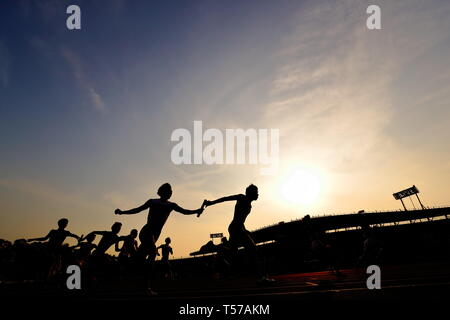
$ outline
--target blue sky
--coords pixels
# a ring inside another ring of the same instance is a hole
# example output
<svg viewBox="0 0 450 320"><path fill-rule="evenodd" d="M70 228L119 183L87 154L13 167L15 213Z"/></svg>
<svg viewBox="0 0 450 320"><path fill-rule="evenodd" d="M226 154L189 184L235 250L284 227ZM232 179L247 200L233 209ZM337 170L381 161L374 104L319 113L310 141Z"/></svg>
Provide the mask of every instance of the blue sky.
<svg viewBox="0 0 450 320"><path fill-rule="evenodd" d="M96 229L107 229L116 220L123 222L125 232L144 223L146 215L117 218L111 214L116 207L127 208L138 205L153 196L157 187L167 181L174 185L174 201L188 208L196 208L203 199L241 192L251 182L260 185L261 195L248 222L248 229L312 214L398 208L390 194L416 183L428 205L446 205L450 180L449 139L450 3L442 1L378 1L382 14L382 30L370 31L365 27L367 1L8 1L0 3L0 139L2 154L0 161L0 238L13 239L23 236L45 234L62 215L70 219L69 229L80 234ZM280 173L272 177L260 176L258 166L176 166L170 161L171 133L176 128L191 128L195 119L212 128L280 128ZM224 204L198 220L174 214L162 234L188 246L179 248L178 254L186 254L207 241L210 232L226 232L233 208ZM309 167L323 177L321 197L310 206L297 206L281 200L277 192L285 180L296 167ZM70 4L79 4L82 12L82 30L67 31L65 8ZM195 234L183 232L187 225Z"/></svg>

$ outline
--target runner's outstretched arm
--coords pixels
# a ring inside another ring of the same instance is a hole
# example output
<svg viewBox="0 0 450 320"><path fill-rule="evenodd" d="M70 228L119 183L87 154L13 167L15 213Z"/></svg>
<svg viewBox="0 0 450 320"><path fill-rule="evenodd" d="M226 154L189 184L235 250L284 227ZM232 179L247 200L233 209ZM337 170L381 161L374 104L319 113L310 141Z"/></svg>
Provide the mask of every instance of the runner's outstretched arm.
<svg viewBox="0 0 450 320"><path fill-rule="evenodd" d="M82 236L81 238L80 236L70 233L67 235L70 237L72 237L80 241L82 240Z"/></svg>
<svg viewBox="0 0 450 320"><path fill-rule="evenodd" d="M202 213L204 209L202 207L198 209L194 210L191 210L185 209L181 207L176 204L174 204L174 206L173 210L174 210L185 215L197 214L198 217L201 213Z"/></svg>
<svg viewBox="0 0 450 320"><path fill-rule="evenodd" d="M99 235L103 236L107 231L93 231L89 233L86 237L86 238L91 235L93 234L95 235Z"/></svg>
<svg viewBox="0 0 450 320"><path fill-rule="evenodd" d="M119 209L117 209L115 210L115 214L120 215L127 215L136 214L144 210L149 208L150 204L148 200L147 202L140 206L136 208L128 210L123 211Z"/></svg>
<svg viewBox="0 0 450 320"><path fill-rule="evenodd" d="M48 234L44 237L37 238L27 239L27 242L38 241L45 241L49 239L50 237L50 233Z"/></svg>
<svg viewBox="0 0 450 320"><path fill-rule="evenodd" d="M241 195L233 195L231 196L224 197L214 200L215 201L210 201L206 200L205 202L206 206L209 206L224 202L229 201L235 201L239 200L239 199Z"/></svg>
<svg viewBox="0 0 450 320"><path fill-rule="evenodd" d="M84 235L82 235L76 240L78 240L77 244L73 246L68 247L73 249L74 248L75 248L79 247L81 243L85 238L84 239Z"/></svg>

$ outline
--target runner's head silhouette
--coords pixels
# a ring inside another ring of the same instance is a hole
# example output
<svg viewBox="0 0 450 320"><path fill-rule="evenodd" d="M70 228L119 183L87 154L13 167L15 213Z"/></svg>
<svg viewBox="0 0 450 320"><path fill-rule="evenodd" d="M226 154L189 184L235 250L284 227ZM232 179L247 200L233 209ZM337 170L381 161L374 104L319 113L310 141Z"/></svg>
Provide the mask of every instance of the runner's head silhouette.
<svg viewBox="0 0 450 320"><path fill-rule="evenodd" d="M67 227L68 223L68 219L64 218L63 218L59 220L58 221L58 225L59 229L63 230Z"/></svg>
<svg viewBox="0 0 450 320"><path fill-rule="evenodd" d="M167 245L171 243L171 241L170 237L167 237L165 240L165 242Z"/></svg>
<svg viewBox="0 0 450 320"><path fill-rule="evenodd" d="M170 184L168 183L164 183L164 184L160 186L157 192L158 195L160 196L162 200L166 200L170 199L170 198L172 194L172 189Z"/></svg>
<svg viewBox="0 0 450 320"><path fill-rule="evenodd" d="M131 238L136 238L138 234L138 230L136 229L132 229L130 233L130 235L133 237Z"/></svg>
<svg viewBox="0 0 450 320"><path fill-rule="evenodd" d="M91 233L87 235L85 239L86 239L86 241L91 243L95 240L96 236L94 233Z"/></svg>
<svg viewBox="0 0 450 320"><path fill-rule="evenodd" d="M118 234L120 232L122 225L120 222L116 222L112 225L111 229L114 234Z"/></svg>
<svg viewBox="0 0 450 320"><path fill-rule="evenodd" d="M255 185L251 184L246 189L246 196L251 200L257 200L259 195L258 194L258 189Z"/></svg>

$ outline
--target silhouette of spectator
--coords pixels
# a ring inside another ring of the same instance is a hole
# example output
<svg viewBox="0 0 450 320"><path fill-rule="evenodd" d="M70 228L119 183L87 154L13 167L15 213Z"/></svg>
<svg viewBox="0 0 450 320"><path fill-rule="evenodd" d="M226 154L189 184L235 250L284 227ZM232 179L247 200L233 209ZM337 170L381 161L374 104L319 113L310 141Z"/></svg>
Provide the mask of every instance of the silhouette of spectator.
<svg viewBox="0 0 450 320"><path fill-rule="evenodd" d="M231 269L230 258L231 251L229 242L227 238L226 237L222 237L221 242L220 244L216 246L217 255L216 256L214 269L218 270L217 271L222 273L224 277L228 277L230 274Z"/></svg>
<svg viewBox="0 0 450 320"><path fill-rule="evenodd" d="M366 267L373 264L380 264L381 260L383 249L382 243L375 237L372 229L366 228L363 232L363 250L362 254L359 258L359 263Z"/></svg>
<svg viewBox="0 0 450 320"><path fill-rule="evenodd" d="M311 258L319 262L326 267L331 269L332 272L340 277L342 275L339 270L338 255L334 246L330 242L326 240L326 234L321 231L317 231L310 235L311 241Z"/></svg>
<svg viewBox="0 0 450 320"><path fill-rule="evenodd" d="M215 252L216 248L216 246L212 240L210 240L205 244L200 247L200 249L194 254L204 254L211 253Z"/></svg>
<svg viewBox="0 0 450 320"><path fill-rule="evenodd" d="M246 188L245 194L239 194L226 197L223 197L213 201L205 200L205 205L209 206L228 201L236 201L233 219L228 228L230 241L229 239L230 247L236 252L241 244L244 246L248 253L256 273L260 277L262 282L272 282L273 280L268 278L267 275L263 274L257 254L257 248L255 243L251 236L250 232L246 229L244 224L247 217L250 213L252 207L251 203L258 199L258 188L252 184Z"/></svg>
<svg viewBox="0 0 450 320"><path fill-rule="evenodd" d="M160 248L162 253L162 258L161 260L163 268L164 276L169 278L169 279L173 280L173 273L169 260L169 255L172 254L173 256L173 250L171 246L170 247L171 240L169 236L165 240L165 244L163 244L158 247L157 248L157 252Z"/></svg>
<svg viewBox="0 0 450 320"><path fill-rule="evenodd" d="M188 210L181 207L175 203L169 201L172 195L172 189L170 183L165 183L159 187L157 193L160 198L158 199L150 199L142 205L136 208L124 211L117 209L115 210L115 214L120 215L125 215L136 214L144 210L149 209L147 223L141 230L139 234L139 239L141 243L136 254L136 258L143 264L147 256L149 257L150 265L150 272L146 272L147 276L147 292L151 295L157 294L151 290L150 286L152 270L157 252L156 247L156 243L167 220L171 212L175 211L186 215L197 214L197 218L203 211L203 207L195 210Z"/></svg>

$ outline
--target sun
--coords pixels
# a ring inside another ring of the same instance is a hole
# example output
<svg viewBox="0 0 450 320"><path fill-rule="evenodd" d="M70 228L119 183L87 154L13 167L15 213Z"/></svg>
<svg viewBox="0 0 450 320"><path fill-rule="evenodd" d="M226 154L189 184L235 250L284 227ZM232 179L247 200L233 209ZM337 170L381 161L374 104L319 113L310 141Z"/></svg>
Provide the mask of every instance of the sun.
<svg viewBox="0 0 450 320"><path fill-rule="evenodd" d="M294 204L306 205L310 205L317 201L320 194L322 185L320 177L318 174L311 170L305 169L295 169L291 174L286 177L280 186L280 192L282 197L287 201Z"/></svg>

